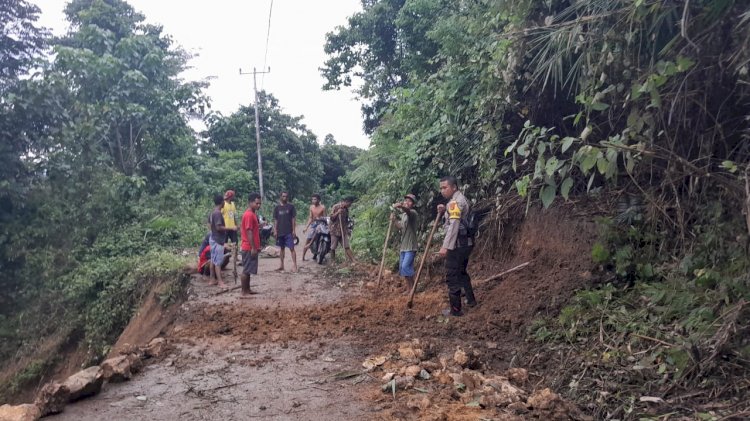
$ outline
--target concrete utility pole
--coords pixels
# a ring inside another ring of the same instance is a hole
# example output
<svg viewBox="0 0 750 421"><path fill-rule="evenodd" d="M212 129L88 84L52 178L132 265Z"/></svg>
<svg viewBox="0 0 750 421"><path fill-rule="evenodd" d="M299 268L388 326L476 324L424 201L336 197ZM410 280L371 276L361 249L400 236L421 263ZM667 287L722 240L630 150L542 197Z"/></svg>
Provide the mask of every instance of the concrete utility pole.
<svg viewBox="0 0 750 421"><path fill-rule="evenodd" d="M270 73L270 67L265 71L258 72L254 67L252 73L249 72L243 73L240 67L240 75L253 74L255 110L255 119L256 141L257 153L259 185L261 199L265 200L264 192L263 177L262 166L261 145L259 125L259 109L257 85L257 74L261 74Z"/></svg>

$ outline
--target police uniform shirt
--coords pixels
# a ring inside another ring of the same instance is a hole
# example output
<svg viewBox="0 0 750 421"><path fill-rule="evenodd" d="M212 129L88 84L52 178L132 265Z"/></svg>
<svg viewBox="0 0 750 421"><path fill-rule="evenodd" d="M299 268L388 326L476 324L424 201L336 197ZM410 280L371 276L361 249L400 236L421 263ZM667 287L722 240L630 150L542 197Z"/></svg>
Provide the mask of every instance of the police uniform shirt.
<svg viewBox="0 0 750 421"><path fill-rule="evenodd" d="M443 216L444 222L445 236L442 247L449 250L455 249L459 234L460 228L460 222L462 218L466 218L470 211L470 205L466 198L460 191L456 191L451 198L446 206L446 211Z"/></svg>

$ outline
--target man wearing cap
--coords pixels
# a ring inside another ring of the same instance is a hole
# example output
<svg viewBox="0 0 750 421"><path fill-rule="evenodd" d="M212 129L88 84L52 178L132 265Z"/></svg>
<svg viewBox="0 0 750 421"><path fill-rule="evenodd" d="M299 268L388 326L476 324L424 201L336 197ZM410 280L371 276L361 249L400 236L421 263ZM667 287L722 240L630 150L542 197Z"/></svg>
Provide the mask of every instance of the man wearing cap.
<svg viewBox="0 0 750 421"><path fill-rule="evenodd" d="M402 231L401 239L399 265L399 272L406 282L407 291L410 291L413 286L415 273L414 268L414 261L418 247L417 238L417 228L419 224L418 214L414 208L416 204L416 196L412 194L406 194L404 198L403 202L393 204L393 208L398 210L402 213L399 219L397 219L395 213L391 213L391 219L396 222L396 226Z"/></svg>
<svg viewBox="0 0 750 421"><path fill-rule="evenodd" d="M351 263L356 261L350 246L350 242L348 237L349 209L354 201L354 197L348 196L332 207L330 217L331 221L330 225L331 245L331 261L336 262L336 250L339 244L343 246L347 260Z"/></svg>
<svg viewBox="0 0 750 421"><path fill-rule="evenodd" d="M440 179L440 191L442 196L449 201L447 205L439 204L437 208L438 213L443 215L444 221L445 237L439 253L445 260L446 278L450 307L449 314L453 316L463 316L462 309L461 294L463 289L469 308L477 304L467 269L469 257L473 249L473 238L467 234L468 224L467 219L470 212L470 206L465 196L458 189L456 177L447 176Z"/></svg>
<svg viewBox="0 0 750 421"><path fill-rule="evenodd" d="M224 195L224 206L221 211L224 219L224 224L227 229L235 229L231 231L227 231L227 240L232 242L235 246L237 243L237 224L236 220L237 214L235 202L235 192L232 190L227 190Z"/></svg>

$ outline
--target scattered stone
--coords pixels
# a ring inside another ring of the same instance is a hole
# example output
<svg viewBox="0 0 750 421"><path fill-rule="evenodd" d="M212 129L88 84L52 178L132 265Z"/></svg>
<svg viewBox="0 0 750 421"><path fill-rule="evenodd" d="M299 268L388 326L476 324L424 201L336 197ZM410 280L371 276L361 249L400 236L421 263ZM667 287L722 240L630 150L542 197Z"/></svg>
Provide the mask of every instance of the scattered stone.
<svg viewBox="0 0 750 421"><path fill-rule="evenodd" d="M464 371L460 377L460 383L463 383L466 387L467 390L472 391L480 387L482 383L481 378L474 372L468 371Z"/></svg>
<svg viewBox="0 0 750 421"><path fill-rule="evenodd" d="M5 421L37 421L41 416L41 411L36 405L30 404L24 404L13 406L6 404L1 406L0 407L0 420Z"/></svg>
<svg viewBox="0 0 750 421"><path fill-rule="evenodd" d="M125 355L138 353L139 351L138 347L134 345L128 343L124 343L120 348L118 353L121 355Z"/></svg>
<svg viewBox="0 0 750 421"><path fill-rule="evenodd" d="M397 377L395 378L396 382L396 385L402 388L403 389L410 388L412 387L414 383L414 379L411 377L407 376L403 376L401 377Z"/></svg>
<svg viewBox="0 0 750 421"><path fill-rule="evenodd" d="M422 369L419 374L419 378L423 380L429 380L431 377L430 373L427 370L423 369Z"/></svg>
<svg viewBox="0 0 750 421"><path fill-rule="evenodd" d="M136 354L128 354L127 356L128 360L130 363L130 367L131 373L136 373L140 371L142 369L143 365L142 359L140 355Z"/></svg>
<svg viewBox="0 0 750 421"><path fill-rule="evenodd" d="M449 358L445 356L441 356L439 359L439 362L442 369L444 369L448 368L450 362Z"/></svg>
<svg viewBox="0 0 750 421"><path fill-rule="evenodd" d="M527 404L535 409L550 409L554 407L558 402L562 401L559 395L553 392L548 388L546 388L536 392L531 396L527 399Z"/></svg>
<svg viewBox="0 0 750 421"><path fill-rule="evenodd" d="M432 361L425 361L421 363L422 368L423 368L429 371L429 372L433 372L438 370L442 368L440 364Z"/></svg>
<svg viewBox="0 0 750 421"><path fill-rule="evenodd" d="M394 377L395 377L396 373L390 372L388 373L386 373L381 379L382 381L387 382L391 381Z"/></svg>
<svg viewBox="0 0 750 421"><path fill-rule="evenodd" d="M413 378L418 376L422 370L420 366L416 365L414 365L406 367L404 374L406 376L411 377Z"/></svg>
<svg viewBox="0 0 750 421"><path fill-rule="evenodd" d="M399 346L398 351L401 359L409 361L421 361L424 357L424 349L417 347L410 343L406 343Z"/></svg>
<svg viewBox="0 0 750 421"><path fill-rule="evenodd" d="M438 382L438 383L446 385L452 384L454 382L452 377L451 377L449 373L444 370L441 370L435 373L435 377Z"/></svg>
<svg viewBox="0 0 750 421"><path fill-rule="evenodd" d="M388 358L385 356L374 356L376 357L371 357L366 359L363 363L362 365L366 370L370 371L377 367L382 365L386 362Z"/></svg>
<svg viewBox="0 0 750 421"><path fill-rule="evenodd" d="M279 333L273 333L270 338L272 342L278 342L281 338L281 334Z"/></svg>
<svg viewBox="0 0 750 421"><path fill-rule="evenodd" d="M452 380L452 383L455 385L462 384L463 386L462 375L458 373L448 373L448 374Z"/></svg>
<svg viewBox="0 0 750 421"><path fill-rule="evenodd" d="M557 394L553 392L548 388L535 392L527 401L527 406L541 417L548 419L573 419L588 420L592 417L585 416L574 404L564 400Z"/></svg>
<svg viewBox="0 0 750 421"><path fill-rule="evenodd" d="M99 366L92 366L73 375L67 378L63 384L68 388L70 392L69 401L72 402L89 396L96 395L101 389L104 380L102 372Z"/></svg>
<svg viewBox="0 0 750 421"><path fill-rule="evenodd" d="M147 397L143 395L138 395L140 396L136 396L136 399L139 401L143 402L147 401L148 398Z"/></svg>
<svg viewBox="0 0 750 421"><path fill-rule="evenodd" d="M460 348L455 351L455 352L453 356L453 361L457 364L462 367L465 367L469 362L469 358L465 351L464 351Z"/></svg>
<svg viewBox="0 0 750 421"><path fill-rule="evenodd" d="M498 343L496 342L487 342L486 345L487 348L490 349L497 349L498 347Z"/></svg>
<svg viewBox="0 0 750 421"><path fill-rule="evenodd" d="M39 392L36 397L34 404L40 411L40 416L44 417L50 414L54 414L62 412L65 406L69 402L70 390L63 384L55 382L49 382Z"/></svg>
<svg viewBox="0 0 750 421"><path fill-rule="evenodd" d="M525 384L528 380L528 373L526 369L520 368L511 368L506 371L506 376L513 382L517 384Z"/></svg>
<svg viewBox="0 0 750 421"><path fill-rule="evenodd" d="M376 283L371 281L365 284L365 287L369 289L372 289L376 287Z"/></svg>
<svg viewBox="0 0 750 421"><path fill-rule="evenodd" d="M492 388L500 394L505 405L523 400L526 395L525 391L512 385L505 377L497 376L485 381L486 385Z"/></svg>
<svg viewBox="0 0 750 421"><path fill-rule="evenodd" d="M167 341L163 338L153 338L144 350L145 355L150 358L157 358L161 356L165 352L167 345Z"/></svg>
<svg viewBox="0 0 750 421"><path fill-rule="evenodd" d="M267 246L267 247L263 249L260 253L262 257L278 257L280 253L280 251L277 247L271 246Z"/></svg>
<svg viewBox="0 0 750 421"><path fill-rule="evenodd" d="M382 386L382 391L386 393L393 393L393 387L395 384L395 390L400 391L412 388L414 383L414 379L410 377L404 376L397 376Z"/></svg>
<svg viewBox="0 0 750 421"><path fill-rule="evenodd" d="M132 375L131 368L131 362L127 355L122 355L104 361L101 365L102 373L104 380L112 383L124 381L130 379Z"/></svg>

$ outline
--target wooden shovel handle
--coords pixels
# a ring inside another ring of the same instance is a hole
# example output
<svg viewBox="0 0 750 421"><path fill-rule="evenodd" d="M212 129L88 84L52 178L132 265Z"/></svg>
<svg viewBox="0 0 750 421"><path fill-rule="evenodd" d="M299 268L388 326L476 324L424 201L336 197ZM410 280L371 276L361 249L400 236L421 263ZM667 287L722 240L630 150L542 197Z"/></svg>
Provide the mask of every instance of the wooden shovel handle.
<svg viewBox="0 0 750 421"><path fill-rule="evenodd" d="M343 226L343 220L341 214L339 212L338 217L339 222L341 237L342 235L342 246L346 251L347 246L346 241L346 237L345 232Z"/></svg>
<svg viewBox="0 0 750 421"><path fill-rule="evenodd" d="M384 243L382 252L382 256L379 270L377 280L377 287L379 288L382 277L382 274L384 269L385 255L387 250L387 246L390 236L393 224L393 218L389 217L389 223Z"/></svg>
<svg viewBox="0 0 750 421"><path fill-rule="evenodd" d="M413 303L413 299L418 283L426 258L428 254L432 239L437 228L441 213L438 213L434 221L433 226L428 236L423 255L422 256L419 267L414 280L413 285L408 298L407 307L410 309Z"/></svg>

